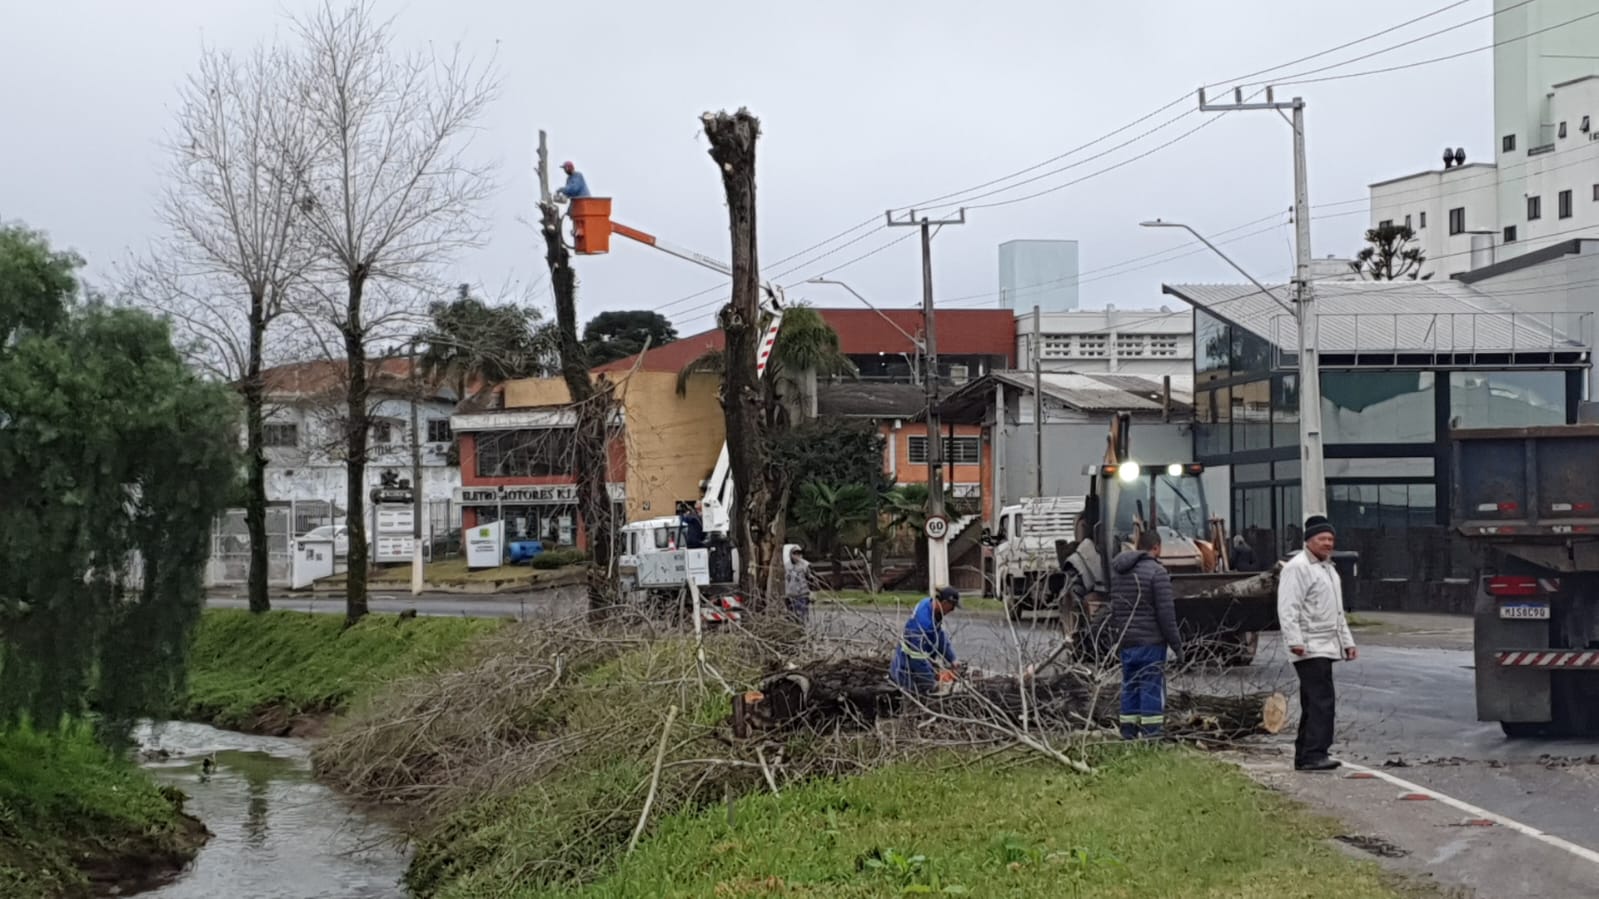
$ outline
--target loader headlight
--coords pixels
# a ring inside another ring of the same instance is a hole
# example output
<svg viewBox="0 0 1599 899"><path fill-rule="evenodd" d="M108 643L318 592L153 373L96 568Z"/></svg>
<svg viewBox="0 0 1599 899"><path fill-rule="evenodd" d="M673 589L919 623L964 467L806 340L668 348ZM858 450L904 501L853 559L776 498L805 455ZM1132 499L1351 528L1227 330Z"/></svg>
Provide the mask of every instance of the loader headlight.
<svg viewBox="0 0 1599 899"><path fill-rule="evenodd" d="M1166 471L1167 476L1175 478L1180 477L1184 474L1184 467L1179 463L1172 463L1167 466Z"/></svg>
<svg viewBox="0 0 1599 899"><path fill-rule="evenodd" d="M1118 467L1117 476L1123 483L1130 483L1137 480L1141 473L1140 465L1134 461L1125 461Z"/></svg>

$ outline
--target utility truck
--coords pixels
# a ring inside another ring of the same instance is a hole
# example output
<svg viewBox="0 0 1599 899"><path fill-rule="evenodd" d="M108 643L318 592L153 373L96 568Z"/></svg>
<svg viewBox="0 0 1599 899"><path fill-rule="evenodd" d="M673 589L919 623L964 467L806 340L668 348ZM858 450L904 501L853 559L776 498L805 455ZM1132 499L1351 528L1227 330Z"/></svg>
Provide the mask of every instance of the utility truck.
<svg viewBox="0 0 1599 899"><path fill-rule="evenodd" d="M1599 732L1599 482L1594 463L1599 457L1599 423L1573 425L1451 431L1454 482L1450 502L1452 528L1472 546L1475 566L1474 640L1477 713L1480 721L1498 722L1507 737L1524 737Z"/></svg>
<svg viewBox="0 0 1599 899"><path fill-rule="evenodd" d="M734 502L734 480L725 439L710 477L704 483L699 506L704 538L703 546L689 546L682 513L629 524L621 528L618 570L625 596L662 612L684 608L691 600L704 623L715 624L738 620L745 606L737 591L739 561L731 540L730 510ZM732 266L713 258L666 243L655 236L611 220L611 198L572 198L569 214L573 227L574 251L585 256L608 253L611 234L619 235L730 277ZM764 332L756 351L756 378L764 377L784 316L785 298L781 287L769 282L762 284L761 311L764 317Z"/></svg>

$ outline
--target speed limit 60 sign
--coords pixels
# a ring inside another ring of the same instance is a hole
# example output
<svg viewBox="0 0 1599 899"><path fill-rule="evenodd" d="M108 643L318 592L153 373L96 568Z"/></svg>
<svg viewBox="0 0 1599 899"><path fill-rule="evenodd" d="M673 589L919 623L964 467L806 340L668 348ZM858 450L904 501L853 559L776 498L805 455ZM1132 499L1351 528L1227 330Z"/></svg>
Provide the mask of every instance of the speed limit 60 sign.
<svg viewBox="0 0 1599 899"><path fill-rule="evenodd" d="M949 528L949 519L941 515L932 515L927 518L924 528L925 534L929 539L942 540L947 536Z"/></svg>

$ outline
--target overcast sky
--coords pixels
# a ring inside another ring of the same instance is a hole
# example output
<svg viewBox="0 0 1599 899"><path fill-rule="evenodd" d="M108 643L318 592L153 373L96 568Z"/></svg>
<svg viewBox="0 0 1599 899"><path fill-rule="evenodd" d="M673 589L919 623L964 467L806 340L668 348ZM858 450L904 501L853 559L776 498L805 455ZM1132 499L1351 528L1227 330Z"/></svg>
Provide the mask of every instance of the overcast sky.
<svg viewBox="0 0 1599 899"><path fill-rule="evenodd" d="M523 223L534 200L533 149L538 128L549 130L554 160L573 159L598 194L615 198L615 219L717 258L729 253L721 187L698 124L702 110L747 106L764 121L758 161L762 273L786 284L828 271L885 307L919 303L920 269L914 229L878 229L884 211L973 186L1045 161L1126 124L1197 88L1335 47L1447 5L1445 0L1344 0L1340 3L1162 0L1109 4L1038 0L886 0L806 3L484 0L383 1L403 42L460 42L473 54L498 56L504 91L476 139L475 151L503 166L489 244L459 260L450 280L476 282L493 295L506 284L537 285L538 304L549 305L537 235ZM245 50L312 0L53 0L47 3L0 2L0 74L6 115L0 129L0 220L21 220L82 253L97 273L149 241L176 86L193 68L202 43ZM1079 239L1083 307L1156 308L1161 281L1237 279L1209 254L1187 255L1179 232L1140 230L1143 218L1181 219L1210 234L1266 218L1226 249L1263 279L1283 279L1291 269L1291 227L1285 214L1292 202L1291 133L1273 113L1190 116L1098 160L1082 161L1194 107L1192 98L1135 128L1023 177L1077 164L1014 190L957 197L972 206L1060 188L1030 200L968 212L968 225L942 230L934 245L936 295L949 306L996 306L998 244L1009 239ZM1315 255L1351 255L1367 225L1363 201L1367 183L1439 165L1444 146L1463 146L1473 161L1492 160L1491 52L1399 72L1281 89L1306 97ZM581 317L606 309L659 308L685 333L709 326L718 295L719 276L619 238L610 255L579 260ZM1405 64L1492 43L1491 22L1485 20L1324 74ZM1472 0L1418 24L1275 74L1318 68L1491 13L1491 0ZM790 293L820 305L853 304L838 287L810 286ZM776 262L868 220L872 225L780 265ZM1072 186L1060 186L1147 151L1149 156Z"/></svg>

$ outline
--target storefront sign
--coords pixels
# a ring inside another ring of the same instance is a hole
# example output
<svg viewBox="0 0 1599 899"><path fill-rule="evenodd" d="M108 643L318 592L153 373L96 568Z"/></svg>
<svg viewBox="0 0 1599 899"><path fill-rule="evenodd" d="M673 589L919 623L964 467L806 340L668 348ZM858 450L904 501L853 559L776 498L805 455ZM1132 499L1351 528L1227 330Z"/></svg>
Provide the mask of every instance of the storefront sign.
<svg viewBox="0 0 1599 899"><path fill-rule="evenodd" d="M466 544L468 565L469 569L491 568L500 566L503 556L503 522L492 522L468 529L466 533Z"/></svg>
<svg viewBox="0 0 1599 899"><path fill-rule="evenodd" d="M578 487L574 484L558 484L505 487L460 487L455 489L455 502L462 506L569 504L578 502ZM610 484L607 489L613 501L625 501L625 486L621 484Z"/></svg>

